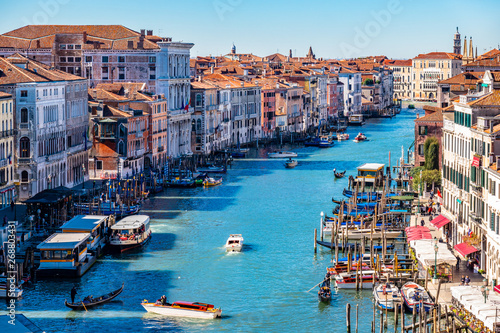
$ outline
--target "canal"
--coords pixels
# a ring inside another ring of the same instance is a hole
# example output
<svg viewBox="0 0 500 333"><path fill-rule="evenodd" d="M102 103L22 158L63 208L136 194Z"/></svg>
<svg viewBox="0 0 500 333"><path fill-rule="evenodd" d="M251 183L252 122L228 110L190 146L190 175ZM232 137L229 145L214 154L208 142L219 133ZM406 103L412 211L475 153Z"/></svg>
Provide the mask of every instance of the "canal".
<svg viewBox="0 0 500 333"><path fill-rule="evenodd" d="M372 318L371 291L342 291L335 292L330 306L317 303L317 288L308 293L309 289L322 280L332 256L329 250L319 249L316 256L313 251L313 230L319 226L321 210L330 215L332 207L331 197L341 198L342 189L347 186L347 178L334 180L332 169L347 170L347 175L354 175L356 167L365 162L387 163L390 150L393 166L401 155L401 146L406 150L414 140L414 122L416 110L404 110L394 119L370 119L363 128L350 127L347 131L352 138L329 149L320 149L312 147L294 149L298 154L299 165L294 169L285 169L282 160L271 160L266 157L268 150L253 151L248 159L236 160L224 178L224 184L213 188L169 189L147 201L142 212L152 217L153 240L140 252L103 256L83 278L73 281L39 281L35 286L26 288L23 299L17 303L17 311L23 313L47 332L184 332L203 331L226 332L234 331L249 332L315 331L325 329L330 332L345 332L345 304L352 303L352 322L355 322L356 304L359 304L360 332L369 332ZM153 301L165 294L169 301L183 300L207 302L223 308L222 320L205 321L184 319L171 319L146 313L139 303L145 299ZM91 294L95 296L118 288L124 282L125 290L115 301L88 312L72 312L64 306L64 300L69 299L71 287L76 284L79 299ZM241 233L246 241L243 253L227 254L224 249L225 242L230 233ZM359 130L367 135L369 141L356 144L352 141Z"/></svg>

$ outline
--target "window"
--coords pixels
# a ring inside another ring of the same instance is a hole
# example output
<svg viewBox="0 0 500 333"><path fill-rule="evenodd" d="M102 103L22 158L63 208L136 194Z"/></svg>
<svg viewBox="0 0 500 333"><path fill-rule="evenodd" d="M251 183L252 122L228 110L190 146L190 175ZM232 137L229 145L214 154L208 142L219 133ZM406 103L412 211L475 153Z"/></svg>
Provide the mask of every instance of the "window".
<svg viewBox="0 0 500 333"><path fill-rule="evenodd" d="M70 50L74 49L74 45L72 44L68 44L67 47L68 50Z"/></svg>
<svg viewBox="0 0 500 333"><path fill-rule="evenodd" d="M60 62L66 62L66 57L60 57Z"/></svg>
<svg viewBox="0 0 500 333"><path fill-rule="evenodd" d="M102 67L102 79L106 80L109 79L109 68L107 67Z"/></svg>
<svg viewBox="0 0 500 333"><path fill-rule="evenodd" d="M419 126L419 135L427 135L427 126Z"/></svg>
<svg viewBox="0 0 500 333"><path fill-rule="evenodd" d="M75 60L73 61L77 62L81 62L81 57L75 57Z"/></svg>
<svg viewBox="0 0 500 333"><path fill-rule="evenodd" d="M26 90L21 90L20 95L22 97L28 97L28 91Z"/></svg>
<svg viewBox="0 0 500 333"><path fill-rule="evenodd" d="M70 63L74 62L74 57L67 57L67 62L72 62Z"/></svg>
<svg viewBox="0 0 500 333"><path fill-rule="evenodd" d="M150 67L149 68L149 79L151 80L155 80L156 78L156 74L155 76L156 71L156 67L152 66Z"/></svg>
<svg viewBox="0 0 500 333"><path fill-rule="evenodd" d="M22 171L21 174L21 182L27 182L29 181L28 172L26 171Z"/></svg>
<svg viewBox="0 0 500 333"><path fill-rule="evenodd" d="M81 49L81 45L76 45L73 47L77 50L80 50Z"/></svg>
<svg viewBox="0 0 500 333"><path fill-rule="evenodd" d="M119 67L118 70L118 79L121 80L125 80L125 67Z"/></svg>
<svg viewBox="0 0 500 333"><path fill-rule="evenodd" d="M30 157L30 142L29 138L25 137L22 137L20 140L20 157L22 158L26 158Z"/></svg>
<svg viewBox="0 0 500 333"><path fill-rule="evenodd" d="M418 153L420 156L424 156L424 146L423 144L419 144L418 149Z"/></svg>
<svg viewBox="0 0 500 333"><path fill-rule="evenodd" d="M92 56L86 56L85 59L86 62L92 62L93 60Z"/></svg>
<svg viewBox="0 0 500 333"><path fill-rule="evenodd" d="M102 170L103 166L102 161L98 160L96 162L96 169L98 170Z"/></svg>
<svg viewBox="0 0 500 333"><path fill-rule="evenodd" d="M28 110L26 108L22 108L21 111L21 123L28 123Z"/></svg>
<svg viewBox="0 0 500 333"><path fill-rule="evenodd" d="M156 61L156 57L154 56L150 56L149 59L149 63L155 63Z"/></svg>
<svg viewBox="0 0 500 333"><path fill-rule="evenodd" d="M125 56L118 56L118 62L123 63L125 62Z"/></svg>
<svg viewBox="0 0 500 333"><path fill-rule="evenodd" d="M195 105L197 107L201 107L202 105L202 98L201 94L196 94Z"/></svg>
<svg viewBox="0 0 500 333"><path fill-rule="evenodd" d="M108 56L102 56L102 63L108 63L108 58L109 60Z"/></svg>

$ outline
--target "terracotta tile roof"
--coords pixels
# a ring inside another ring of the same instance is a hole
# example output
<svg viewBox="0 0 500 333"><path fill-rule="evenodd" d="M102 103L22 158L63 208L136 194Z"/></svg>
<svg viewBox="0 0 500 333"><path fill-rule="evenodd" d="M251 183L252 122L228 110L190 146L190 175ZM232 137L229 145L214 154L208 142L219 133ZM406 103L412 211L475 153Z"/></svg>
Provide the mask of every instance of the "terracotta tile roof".
<svg viewBox="0 0 500 333"><path fill-rule="evenodd" d="M500 55L500 51L497 49L493 49L483 54L478 57L478 60L489 59L495 58L496 57Z"/></svg>
<svg viewBox="0 0 500 333"><path fill-rule="evenodd" d="M236 78L231 76L220 74L209 74L203 78L203 81L209 84L212 84L220 88L225 89L227 85L231 88L240 88L257 87L253 84ZM242 85L243 82L243 87Z"/></svg>
<svg viewBox="0 0 500 333"><path fill-rule="evenodd" d="M97 43L101 49L108 49L123 50L128 49L128 41L133 41L134 48L137 48L137 43L140 42L140 33L134 31L121 25L28 25L0 35L0 48L31 49L51 49L57 33L58 34L73 34L82 35L86 33L86 42L82 47L85 49L94 49ZM156 42L162 39L157 36L145 36L142 49L158 49Z"/></svg>
<svg viewBox="0 0 500 333"><path fill-rule="evenodd" d="M88 89L89 100L106 101L126 101L129 99L128 98L113 93L103 89L92 88L94 89Z"/></svg>
<svg viewBox="0 0 500 333"><path fill-rule="evenodd" d="M448 106L444 108L443 107L443 112L450 112L454 111L454 105L455 104L451 103L452 104ZM450 102L452 102L452 101L451 99Z"/></svg>
<svg viewBox="0 0 500 333"><path fill-rule="evenodd" d="M85 80L84 78L61 71L56 69L52 69L46 65L25 57L17 53L7 58L0 58L0 85L9 84L32 82L68 81L81 80Z"/></svg>
<svg viewBox="0 0 500 333"><path fill-rule="evenodd" d="M442 52L433 52L425 54L420 54L416 57L412 59L446 59L446 60L450 59L454 60L463 58L462 57L462 56L458 54Z"/></svg>
<svg viewBox="0 0 500 333"><path fill-rule="evenodd" d="M447 79L438 82L438 84L462 85L475 85L477 81L481 80L484 76L484 72L464 72Z"/></svg>
<svg viewBox="0 0 500 333"><path fill-rule="evenodd" d="M500 106L500 90L494 90L494 91L490 93L485 96L473 101L468 103L469 105L474 106Z"/></svg>
<svg viewBox="0 0 500 333"><path fill-rule="evenodd" d="M193 81L192 83L191 81L191 89L215 89L216 87L214 85L207 82L201 81L202 82L197 81Z"/></svg>
<svg viewBox="0 0 500 333"><path fill-rule="evenodd" d="M124 94L134 93L140 91L145 90L147 89L147 85L146 83L138 82L122 82L116 83L101 83L97 84L95 88L98 89L102 89L111 92L115 94L120 94L121 91Z"/></svg>
<svg viewBox="0 0 500 333"><path fill-rule="evenodd" d="M128 118L132 117L132 115L124 111L122 111L114 107L107 105L105 105L103 111L103 118L111 117L122 118Z"/></svg>
<svg viewBox="0 0 500 333"><path fill-rule="evenodd" d="M443 122L443 113L440 108L436 108L440 110L437 110L429 114L414 120L416 122ZM427 107L431 107L429 106L424 106L424 110ZM430 108L434 108L436 107L432 107Z"/></svg>
<svg viewBox="0 0 500 333"><path fill-rule="evenodd" d="M412 61L411 59L405 60L399 60L389 59L385 59L383 63L384 65L393 66L407 66L411 67L412 65Z"/></svg>
<svg viewBox="0 0 500 333"><path fill-rule="evenodd" d="M474 61L463 66L466 68L469 67L500 67L500 59L497 57L490 59L483 59Z"/></svg>
<svg viewBox="0 0 500 333"><path fill-rule="evenodd" d="M11 98L12 96L13 95L0 91L0 99L7 98Z"/></svg>

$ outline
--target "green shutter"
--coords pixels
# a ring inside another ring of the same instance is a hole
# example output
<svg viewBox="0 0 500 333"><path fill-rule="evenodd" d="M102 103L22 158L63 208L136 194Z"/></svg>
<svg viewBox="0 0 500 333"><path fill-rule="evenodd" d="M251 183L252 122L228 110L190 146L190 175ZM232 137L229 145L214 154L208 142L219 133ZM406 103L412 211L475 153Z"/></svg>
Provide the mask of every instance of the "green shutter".
<svg viewBox="0 0 500 333"><path fill-rule="evenodd" d="M495 231L495 214L492 212L490 216L490 229L493 231Z"/></svg>

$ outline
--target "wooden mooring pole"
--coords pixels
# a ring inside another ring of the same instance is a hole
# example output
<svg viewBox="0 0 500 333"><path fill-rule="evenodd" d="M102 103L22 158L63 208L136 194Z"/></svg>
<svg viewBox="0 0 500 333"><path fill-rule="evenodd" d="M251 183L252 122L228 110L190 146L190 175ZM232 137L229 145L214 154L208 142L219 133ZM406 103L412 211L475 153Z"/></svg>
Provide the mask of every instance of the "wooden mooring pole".
<svg viewBox="0 0 500 333"><path fill-rule="evenodd" d="M347 303L346 306L346 321L347 333L351 333L351 329L350 314L350 310L351 306L350 303Z"/></svg>
<svg viewBox="0 0 500 333"><path fill-rule="evenodd" d="M317 253L317 230L315 227L314 232L314 253Z"/></svg>

